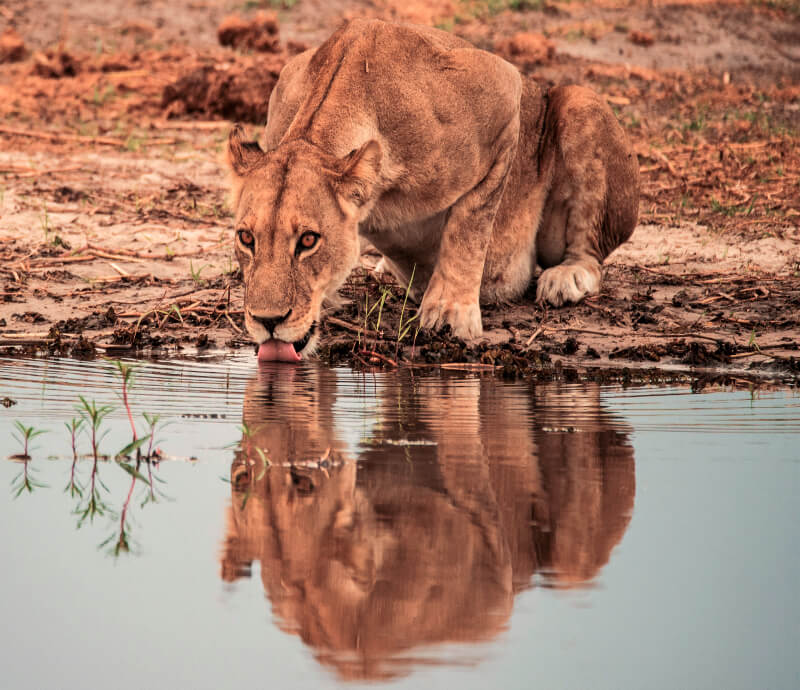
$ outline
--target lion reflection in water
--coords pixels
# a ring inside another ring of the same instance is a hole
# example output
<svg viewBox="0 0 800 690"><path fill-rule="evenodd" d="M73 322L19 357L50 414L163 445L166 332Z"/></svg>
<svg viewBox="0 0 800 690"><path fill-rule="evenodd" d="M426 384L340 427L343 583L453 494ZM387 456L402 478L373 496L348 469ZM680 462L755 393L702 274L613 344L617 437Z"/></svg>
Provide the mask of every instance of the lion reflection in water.
<svg viewBox="0 0 800 690"><path fill-rule="evenodd" d="M529 587L537 572L544 586L564 588L584 585L596 576L625 532L633 507L635 484L633 451L621 430L601 408L596 386L566 389L504 385L493 379L439 376L413 379L407 374L377 382L365 376L365 398L375 405L341 411L353 398L337 403L337 374L331 370L264 367L246 389L243 417L249 431L232 465L232 500L222 561L223 579L230 581L249 575L252 561L260 561L263 585L280 627L301 637L322 662L333 665L343 678L382 679L405 673L414 663L413 650L437 643L487 641L506 627L515 595ZM363 434L356 456L349 454L337 416L346 417L349 434ZM272 464L266 471L255 448L264 449Z"/></svg>

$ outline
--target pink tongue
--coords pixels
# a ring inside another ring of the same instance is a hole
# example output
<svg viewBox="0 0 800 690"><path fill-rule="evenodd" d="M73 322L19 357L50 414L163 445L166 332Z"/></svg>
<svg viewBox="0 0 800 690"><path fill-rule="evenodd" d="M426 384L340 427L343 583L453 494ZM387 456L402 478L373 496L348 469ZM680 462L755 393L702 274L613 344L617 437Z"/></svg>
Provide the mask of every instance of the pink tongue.
<svg viewBox="0 0 800 690"><path fill-rule="evenodd" d="M259 361L272 361L295 362L301 361L292 344L287 342L275 339L271 339L262 343L259 348L257 356Z"/></svg>

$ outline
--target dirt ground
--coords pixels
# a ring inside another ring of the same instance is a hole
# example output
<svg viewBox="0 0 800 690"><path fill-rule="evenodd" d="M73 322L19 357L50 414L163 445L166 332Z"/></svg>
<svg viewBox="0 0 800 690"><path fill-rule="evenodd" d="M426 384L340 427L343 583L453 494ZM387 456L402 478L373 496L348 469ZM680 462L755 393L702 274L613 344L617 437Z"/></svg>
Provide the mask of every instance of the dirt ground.
<svg viewBox="0 0 800 690"><path fill-rule="evenodd" d="M469 347L443 334L398 333L404 292L372 273L370 255L342 291L350 303L330 313L323 329L322 359L359 366L393 366L397 363L501 368L510 375L562 376L564 372L635 371L655 365L666 371L711 366L739 378L755 372L797 383L800 367L800 6L795 0L769 2L551 2L544 0L369 1L195 2L51 2L11 1L0 10L0 353L48 352L81 356L210 351L251 346L241 322L241 280L232 253L232 231L220 154L232 119L248 121L255 136L265 122L267 98L283 64L293 53L320 42L346 16L372 16L431 24L456 33L515 62L522 71L548 84L584 83L603 94L626 127L639 155L643 185L639 225L632 239L608 259L601 293L577 305L556 309L536 306L529 294L513 304L483 307L485 339ZM367 312L385 294L385 307Z"/></svg>

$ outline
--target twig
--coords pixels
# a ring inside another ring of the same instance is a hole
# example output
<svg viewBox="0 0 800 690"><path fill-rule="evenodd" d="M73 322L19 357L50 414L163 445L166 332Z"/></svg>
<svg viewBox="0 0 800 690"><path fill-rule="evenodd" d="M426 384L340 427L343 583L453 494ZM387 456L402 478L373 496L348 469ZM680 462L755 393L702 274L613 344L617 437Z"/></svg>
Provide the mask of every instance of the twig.
<svg viewBox="0 0 800 690"><path fill-rule="evenodd" d="M16 267L29 269L32 268L53 267L61 264L65 264L92 261L97 257L95 256L67 256L55 257L51 259L41 258L26 263L27 260L23 260L12 265Z"/></svg>
<svg viewBox="0 0 800 690"><path fill-rule="evenodd" d="M114 263L110 262L109 261L109 266L120 274L121 276L126 277L130 277L131 274L120 267Z"/></svg>
<svg viewBox="0 0 800 690"><path fill-rule="evenodd" d="M119 259L124 260L120 257L130 257L131 259L148 260L170 260L177 257L192 257L210 251L214 247L202 247L193 251L165 253L161 255L157 254L147 254L130 250L122 249L111 249L107 248L87 242L86 251L90 251L96 255L105 258Z"/></svg>
<svg viewBox="0 0 800 690"><path fill-rule="evenodd" d="M230 316L228 312L227 311L223 313L225 317L228 321L236 333L243 333L242 329L239 328L233 321Z"/></svg>
<svg viewBox="0 0 800 690"><path fill-rule="evenodd" d="M651 147L648 155L653 158L662 162L673 176L680 179L684 176L680 175L671 162L662 152L652 147Z"/></svg>
<svg viewBox="0 0 800 690"><path fill-rule="evenodd" d="M730 359L736 359L749 357L754 356L761 356L773 359L777 358L773 355L766 354L760 351L754 351L752 352L740 353L734 354L729 356Z"/></svg>
<svg viewBox="0 0 800 690"><path fill-rule="evenodd" d="M92 249L91 252L95 257L100 258L114 260L118 261L133 262L142 263L146 260L111 253Z"/></svg>
<svg viewBox="0 0 800 690"><path fill-rule="evenodd" d="M358 354L376 358L385 363L390 365L394 367L398 366L397 362L394 360L373 350L369 350L361 349Z"/></svg>
<svg viewBox="0 0 800 690"><path fill-rule="evenodd" d="M362 327L340 319L333 317L327 317L326 321L331 324L338 326L344 329L355 333L359 333L367 337L376 337L380 334L376 331L366 330Z"/></svg>

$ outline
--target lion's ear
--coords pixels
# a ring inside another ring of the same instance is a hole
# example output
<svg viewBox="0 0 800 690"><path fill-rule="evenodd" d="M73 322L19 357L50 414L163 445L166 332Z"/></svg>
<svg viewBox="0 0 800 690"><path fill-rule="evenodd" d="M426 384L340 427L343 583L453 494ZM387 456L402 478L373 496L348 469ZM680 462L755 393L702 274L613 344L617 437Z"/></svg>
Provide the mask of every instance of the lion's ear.
<svg viewBox="0 0 800 690"><path fill-rule="evenodd" d="M337 191L345 202L361 207L371 200L377 183L380 177L382 154L381 144L374 140L370 140L357 149L352 151L339 161L339 169L342 171L337 185Z"/></svg>
<svg viewBox="0 0 800 690"><path fill-rule="evenodd" d="M240 124L236 124L230 131L228 142L227 162L232 172L238 176L244 176L258 165L265 155L257 142L245 140L245 133L243 128Z"/></svg>

